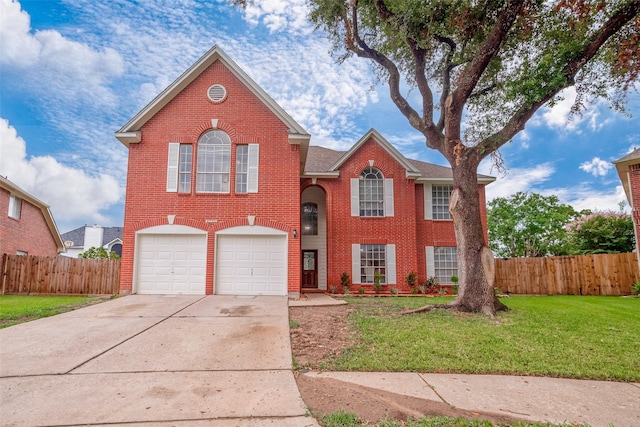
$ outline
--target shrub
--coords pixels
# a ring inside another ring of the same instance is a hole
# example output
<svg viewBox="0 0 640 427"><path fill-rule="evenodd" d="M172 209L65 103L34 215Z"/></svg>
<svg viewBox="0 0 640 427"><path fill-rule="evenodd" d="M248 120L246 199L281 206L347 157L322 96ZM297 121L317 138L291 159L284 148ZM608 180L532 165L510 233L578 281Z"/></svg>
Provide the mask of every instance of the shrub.
<svg viewBox="0 0 640 427"><path fill-rule="evenodd" d="M349 289L350 283L350 277L349 273L345 272L342 272L340 276L340 281L343 291L344 294L349 294L350 292L350 287Z"/></svg>
<svg viewBox="0 0 640 427"><path fill-rule="evenodd" d="M635 283L631 285L631 294L636 296L640 296L640 280L639 282L635 282Z"/></svg>
<svg viewBox="0 0 640 427"><path fill-rule="evenodd" d="M405 280L408 286L412 289L418 284L418 275L416 272L412 271L405 276Z"/></svg>
<svg viewBox="0 0 640 427"><path fill-rule="evenodd" d="M381 292L383 284L381 283L383 275L378 271L374 271L374 280L373 287L376 293L377 293Z"/></svg>

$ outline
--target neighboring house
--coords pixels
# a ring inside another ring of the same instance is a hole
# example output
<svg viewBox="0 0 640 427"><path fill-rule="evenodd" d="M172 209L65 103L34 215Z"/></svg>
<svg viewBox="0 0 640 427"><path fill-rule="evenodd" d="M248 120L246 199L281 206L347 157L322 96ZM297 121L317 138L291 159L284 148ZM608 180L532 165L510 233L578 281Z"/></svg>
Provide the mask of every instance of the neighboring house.
<svg viewBox="0 0 640 427"><path fill-rule="evenodd" d="M4 177L0 176L0 253L41 256L55 256L64 251L63 243L48 205L19 187Z"/></svg>
<svg viewBox="0 0 640 427"><path fill-rule="evenodd" d="M129 150L121 280L121 292L170 294L175 293L249 295L265 294L298 296L302 290L325 290L340 283L340 273L349 272L354 289L361 286L371 289L374 271L381 272L384 284L408 291L403 279L408 272L417 271L422 279L435 274L444 284L457 272L454 232L447 205L452 187L452 174L449 168L407 159L375 130L369 131L346 153L309 145L310 135L241 70L222 50L215 46L130 120L115 135ZM483 221L486 229L484 186L495 179L478 175Z"/></svg>
<svg viewBox="0 0 640 427"><path fill-rule="evenodd" d="M638 237L640 234L640 148L635 150L618 160L613 162L616 167L618 174L623 186L629 205L632 210L632 216L634 227L636 246L637 253ZM638 261L640 265L640 256Z"/></svg>
<svg viewBox="0 0 640 427"><path fill-rule="evenodd" d="M102 227L98 225L88 226L84 226L62 234L62 239L67 250L64 256L78 258L78 255L93 247L97 248L102 247L108 251L112 251L121 256L122 254L122 241L123 227Z"/></svg>

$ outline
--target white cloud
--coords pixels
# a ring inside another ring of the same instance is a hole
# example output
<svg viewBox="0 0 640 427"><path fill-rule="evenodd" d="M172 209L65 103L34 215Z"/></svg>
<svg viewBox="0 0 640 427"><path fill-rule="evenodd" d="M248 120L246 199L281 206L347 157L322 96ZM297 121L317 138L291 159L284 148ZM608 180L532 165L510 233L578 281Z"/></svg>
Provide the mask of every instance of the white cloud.
<svg viewBox="0 0 640 427"><path fill-rule="evenodd" d="M626 197L622 185L617 185L614 189L597 191L590 187L582 185L570 187L545 189L539 192L546 196L551 195L555 195L560 199L561 203L569 204L579 211L585 209L602 211L607 210L619 211L619 203L622 201L627 202ZM629 211L628 205L626 210Z"/></svg>
<svg viewBox="0 0 640 427"><path fill-rule="evenodd" d="M531 168L509 168L505 176L498 176L495 182L486 187L487 200L491 200L498 197L507 197L521 191L524 192L530 192L538 185L550 180L555 171L554 166L550 163L544 163ZM496 171L491 169L491 162L488 158L479 166L479 173L489 175L495 175Z"/></svg>
<svg viewBox="0 0 640 427"><path fill-rule="evenodd" d="M60 99L88 105L115 105L116 97L108 86L112 78L123 74L124 66L122 58L114 49L106 48L98 51L85 44L70 40L55 30L46 30L31 32L29 15L21 10L20 3L13 0L0 0L0 65L7 70L21 74L21 81L35 93L46 98L52 104Z"/></svg>
<svg viewBox="0 0 640 427"><path fill-rule="evenodd" d="M313 26L309 23L307 18L309 10L307 0L262 0L258 2L248 2L244 12L245 19L251 24L256 25L261 22L272 32L287 30L293 32L301 31L305 33L309 33L313 30Z"/></svg>
<svg viewBox="0 0 640 427"><path fill-rule="evenodd" d="M5 176L14 183L49 205L62 232L76 227L78 223L104 223L109 221L102 212L121 200L122 191L115 178L106 174L91 176L82 170L66 166L50 156L39 156L27 158L26 143L17 133L16 129L10 125L6 119L0 117L0 175Z"/></svg>
<svg viewBox="0 0 640 427"><path fill-rule="evenodd" d="M594 157L591 161L580 163L580 169L595 176L605 176L608 172L614 165L601 159L598 157Z"/></svg>

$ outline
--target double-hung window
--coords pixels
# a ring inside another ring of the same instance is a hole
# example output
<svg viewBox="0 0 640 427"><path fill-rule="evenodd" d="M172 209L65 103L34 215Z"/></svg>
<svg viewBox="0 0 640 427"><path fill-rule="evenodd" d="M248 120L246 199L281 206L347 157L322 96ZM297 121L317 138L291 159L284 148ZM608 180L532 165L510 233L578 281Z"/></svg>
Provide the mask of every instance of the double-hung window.
<svg viewBox="0 0 640 427"><path fill-rule="evenodd" d="M389 285L396 284L396 249L395 244L352 244L352 280L354 284L370 284L374 283L374 276L377 271L381 276L381 282Z"/></svg>
<svg viewBox="0 0 640 427"><path fill-rule="evenodd" d="M259 150L259 144L236 145L236 153L235 192L240 194L245 193L258 193L258 172Z"/></svg>
<svg viewBox="0 0 640 427"><path fill-rule="evenodd" d="M444 184L432 184L432 192L431 196L432 204L433 219L446 220L452 219L449 210L450 195L453 190L453 186Z"/></svg>
<svg viewBox="0 0 640 427"><path fill-rule="evenodd" d="M444 284L452 283L451 276L458 275L457 260L457 251L456 247L430 247L426 247L427 263L427 276L435 276L439 283Z"/></svg>
<svg viewBox="0 0 640 427"><path fill-rule="evenodd" d="M196 187L196 192L203 193L228 193L230 189L229 185L231 142L230 137L224 132L220 130L210 130L202 135L198 142L197 154Z"/></svg>

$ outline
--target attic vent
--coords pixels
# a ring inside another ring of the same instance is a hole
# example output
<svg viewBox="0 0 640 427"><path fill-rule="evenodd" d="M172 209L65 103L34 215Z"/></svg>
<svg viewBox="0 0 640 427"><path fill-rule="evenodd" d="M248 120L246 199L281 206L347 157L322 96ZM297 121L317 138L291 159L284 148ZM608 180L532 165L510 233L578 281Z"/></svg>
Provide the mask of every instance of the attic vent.
<svg viewBox="0 0 640 427"><path fill-rule="evenodd" d="M215 103L219 103L225 100L227 93L225 87L219 84L215 84L210 87L209 88L207 94L209 99Z"/></svg>

